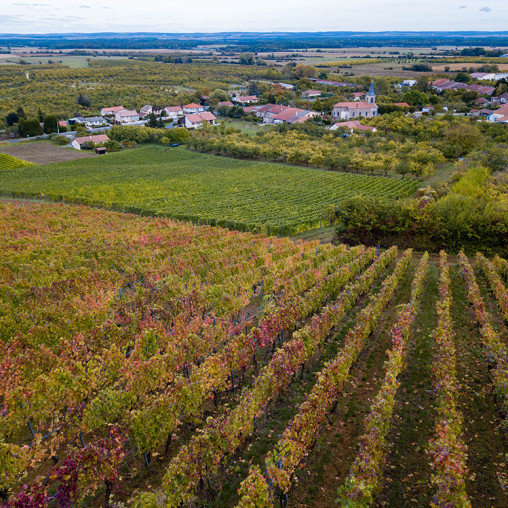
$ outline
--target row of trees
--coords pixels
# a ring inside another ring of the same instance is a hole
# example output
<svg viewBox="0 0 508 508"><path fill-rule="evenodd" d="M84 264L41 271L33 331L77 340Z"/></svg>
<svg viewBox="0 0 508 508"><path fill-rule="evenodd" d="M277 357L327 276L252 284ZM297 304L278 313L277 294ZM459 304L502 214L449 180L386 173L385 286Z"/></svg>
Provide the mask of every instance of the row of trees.
<svg viewBox="0 0 508 508"><path fill-rule="evenodd" d="M192 137L188 144L191 148L199 151L240 158L261 159L294 164L302 164L344 171L363 172L371 174L397 174L403 176L410 174L417 177L429 175L435 170L436 165L445 161L441 151L424 143L406 142L376 138L369 140L359 135L344 139L340 136L341 132L333 134L328 132L320 137L316 137L297 130L286 130L282 132L270 132L253 137L237 132L226 132L222 134L203 132Z"/></svg>

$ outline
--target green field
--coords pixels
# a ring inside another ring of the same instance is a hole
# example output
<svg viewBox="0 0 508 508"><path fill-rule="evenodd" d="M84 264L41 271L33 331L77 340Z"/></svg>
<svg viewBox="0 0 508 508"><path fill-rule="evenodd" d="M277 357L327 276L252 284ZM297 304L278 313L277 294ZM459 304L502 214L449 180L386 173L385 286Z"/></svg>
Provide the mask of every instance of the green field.
<svg viewBox="0 0 508 508"><path fill-rule="evenodd" d="M418 184L414 181L318 170L277 164L238 160L191 152L182 148L168 149L158 146L146 146L139 149L109 154L101 157L3 171L0 181L0 194L11 196L40 197L103 206L109 208L151 215L166 216L177 219L224 226L240 230L268 232L279 234L292 234L323 225L327 207L337 205L344 199L355 195L406 196L414 192Z"/></svg>

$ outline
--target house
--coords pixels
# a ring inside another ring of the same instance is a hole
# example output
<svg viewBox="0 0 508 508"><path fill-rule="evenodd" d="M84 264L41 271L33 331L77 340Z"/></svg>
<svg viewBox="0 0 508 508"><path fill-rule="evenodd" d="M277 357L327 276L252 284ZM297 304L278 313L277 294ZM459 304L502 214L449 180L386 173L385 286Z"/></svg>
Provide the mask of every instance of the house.
<svg viewBox="0 0 508 508"><path fill-rule="evenodd" d="M498 99L501 104L508 104L508 93L504 93L499 96L498 95Z"/></svg>
<svg viewBox="0 0 508 508"><path fill-rule="evenodd" d="M322 95L322 91L310 89L303 92L302 93L302 98L313 99L320 97Z"/></svg>
<svg viewBox="0 0 508 508"><path fill-rule="evenodd" d="M67 126L67 122L62 120L59 120L58 123L59 128L66 128Z"/></svg>
<svg viewBox="0 0 508 508"><path fill-rule="evenodd" d="M408 103L404 102L396 102L398 103L393 103L394 106L402 107L406 107L408 108L411 106Z"/></svg>
<svg viewBox="0 0 508 508"><path fill-rule="evenodd" d="M482 106L489 104L489 101L486 99L482 97L479 97L479 98L475 100L475 104Z"/></svg>
<svg viewBox="0 0 508 508"><path fill-rule="evenodd" d="M377 130L375 127L363 125L356 120L352 120L354 121L349 121L336 123L328 129L334 131L340 128L345 128L350 129L352 133L354 129L356 130L376 132Z"/></svg>
<svg viewBox="0 0 508 508"><path fill-rule="evenodd" d="M180 106L168 106L161 110L161 116L165 116L172 119L174 121L184 116L183 108ZM165 115L162 114L162 112L165 112Z"/></svg>
<svg viewBox="0 0 508 508"><path fill-rule="evenodd" d="M102 108L101 111L101 116L114 116L120 111L124 110L126 109L122 106L115 106L117 107L112 107Z"/></svg>
<svg viewBox="0 0 508 508"><path fill-rule="evenodd" d="M140 118L138 113L134 110L124 110L117 112L115 115L115 121L120 124L125 123L131 123L139 121Z"/></svg>
<svg viewBox="0 0 508 508"><path fill-rule="evenodd" d="M247 114L256 113L260 108L259 106L244 106L242 108L246 115Z"/></svg>
<svg viewBox="0 0 508 508"><path fill-rule="evenodd" d="M417 81L418 80L411 79L407 79L398 84L398 88L407 87L411 87L416 85Z"/></svg>
<svg viewBox="0 0 508 508"><path fill-rule="evenodd" d="M184 105L183 108L183 112L185 115L199 113L206 111L204 107L198 104L194 103L189 103L191 104Z"/></svg>
<svg viewBox="0 0 508 508"><path fill-rule="evenodd" d="M292 124L303 123L309 119L319 114L319 113L307 110L303 110L298 108L287 108L279 114L273 115L270 119L270 123L278 124L285 123Z"/></svg>
<svg viewBox="0 0 508 508"><path fill-rule="evenodd" d="M360 101L361 99L365 94L364 92L355 92L350 95L354 98L351 100L356 101Z"/></svg>
<svg viewBox="0 0 508 508"><path fill-rule="evenodd" d="M189 114L184 116L185 127L189 129L195 129L203 127L204 122L210 125L217 125L216 118L212 113L207 111L204 111L200 113L195 113Z"/></svg>
<svg viewBox="0 0 508 508"><path fill-rule="evenodd" d="M285 83L276 83L273 85L278 86L279 86L285 90L288 90L292 91L294 89L294 85L289 84Z"/></svg>
<svg viewBox="0 0 508 508"><path fill-rule="evenodd" d="M241 96L233 97L233 100L239 104L243 106L249 104L255 104L259 101L258 100L257 96L251 95L253 96Z"/></svg>
<svg viewBox="0 0 508 508"><path fill-rule="evenodd" d="M94 117L88 117L84 118L84 122L86 127L89 128L93 128L97 127L102 126L108 122L101 116L96 116Z"/></svg>
<svg viewBox="0 0 508 508"><path fill-rule="evenodd" d="M153 107L150 105L145 105L140 109L139 116L143 118L153 112Z"/></svg>
<svg viewBox="0 0 508 508"><path fill-rule="evenodd" d="M218 107L233 107L234 105L231 101L227 100L229 101L222 101L218 103Z"/></svg>
<svg viewBox="0 0 508 508"><path fill-rule="evenodd" d="M373 81L371 81L369 90L365 96L365 101L340 102L334 105L332 111L332 116L334 119L345 120L349 120L352 118L369 117L377 116L378 112L378 107L375 103L376 95L374 90Z"/></svg>
<svg viewBox="0 0 508 508"><path fill-rule="evenodd" d="M508 123L508 103L497 110L491 112L487 117L487 121L491 122L500 123Z"/></svg>
<svg viewBox="0 0 508 508"><path fill-rule="evenodd" d="M478 84L469 85L461 82L457 82L451 81L447 79L442 78L438 79L431 83L431 87L439 93L441 93L446 90L451 90L464 89L468 91L476 91L480 95L492 95L496 88L490 86L486 86Z"/></svg>
<svg viewBox="0 0 508 508"><path fill-rule="evenodd" d="M472 73L471 72L470 76L475 79L484 80L489 80L494 79L495 75L494 73L476 72Z"/></svg>
<svg viewBox="0 0 508 508"><path fill-rule="evenodd" d="M92 143L96 144L105 143L111 139L105 134L100 134L100 135L80 137L73 140L71 144L72 147L80 151L84 143Z"/></svg>
<svg viewBox="0 0 508 508"><path fill-rule="evenodd" d="M272 104L267 104L258 109L255 116L262 118L264 123L274 123L269 120L274 116L289 108L288 106Z"/></svg>

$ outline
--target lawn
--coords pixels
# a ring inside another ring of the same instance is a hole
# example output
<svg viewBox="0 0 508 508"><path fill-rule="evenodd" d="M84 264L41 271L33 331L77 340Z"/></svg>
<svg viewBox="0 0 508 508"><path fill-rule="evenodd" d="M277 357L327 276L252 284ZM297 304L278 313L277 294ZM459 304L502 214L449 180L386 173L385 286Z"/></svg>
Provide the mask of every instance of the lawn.
<svg viewBox="0 0 508 508"><path fill-rule="evenodd" d="M158 146L146 146L135 150L125 151L92 158L3 171L0 183L0 193L6 196L40 197L101 206L114 209L223 226L245 231L262 231L279 234L292 234L324 225L327 207L338 205L343 199L356 195L406 196L414 192L418 184L414 181L327 171L278 164L238 160L188 151L183 148L171 149Z"/></svg>

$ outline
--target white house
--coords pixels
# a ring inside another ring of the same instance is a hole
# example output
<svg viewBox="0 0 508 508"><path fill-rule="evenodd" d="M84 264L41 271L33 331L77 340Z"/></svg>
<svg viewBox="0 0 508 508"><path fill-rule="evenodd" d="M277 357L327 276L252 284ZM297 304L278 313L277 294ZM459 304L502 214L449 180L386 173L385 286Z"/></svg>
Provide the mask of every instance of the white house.
<svg viewBox="0 0 508 508"><path fill-rule="evenodd" d="M204 107L198 104L194 103L189 103L191 104L184 105L183 108L183 112L185 115L199 113L206 111Z"/></svg>
<svg viewBox="0 0 508 508"><path fill-rule="evenodd" d="M167 106L161 111L165 111L166 115L166 117L171 119L174 121L184 116L183 108L180 106Z"/></svg>
<svg viewBox="0 0 508 508"><path fill-rule="evenodd" d="M107 121L101 116L97 116L93 117L88 117L84 118L84 122L86 127L88 128L92 128L99 127L105 124L107 124Z"/></svg>
<svg viewBox="0 0 508 508"><path fill-rule="evenodd" d="M302 92L302 98L314 99L319 97L323 94L320 92L322 91L309 89L309 90Z"/></svg>
<svg viewBox="0 0 508 508"><path fill-rule="evenodd" d="M255 104L259 101L258 100L257 96L251 95L253 96L239 96L233 97L234 101L241 105Z"/></svg>
<svg viewBox="0 0 508 508"><path fill-rule="evenodd" d="M101 111L101 116L115 116L117 112L118 112L126 109L122 106L115 106L117 107L112 107L102 108Z"/></svg>
<svg viewBox="0 0 508 508"><path fill-rule="evenodd" d="M210 112L204 112L199 113L184 115L185 127L189 129L195 129L203 127L204 122L210 125L217 125L216 121L216 117Z"/></svg>
<svg viewBox="0 0 508 508"><path fill-rule="evenodd" d="M140 120L140 117L138 113L134 110L123 110L121 111L120 111L115 114L115 118L116 122L121 124L124 123L129 123L136 122Z"/></svg>
<svg viewBox="0 0 508 508"><path fill-rule="evenodd" d="M75 138L72 142L71 146L76 149L80 151L83 144L88 142L89 143L91 142L95 144L101 144L106 142L111 139L105 134L99 134L101 135L88 136Z"/></svg>

